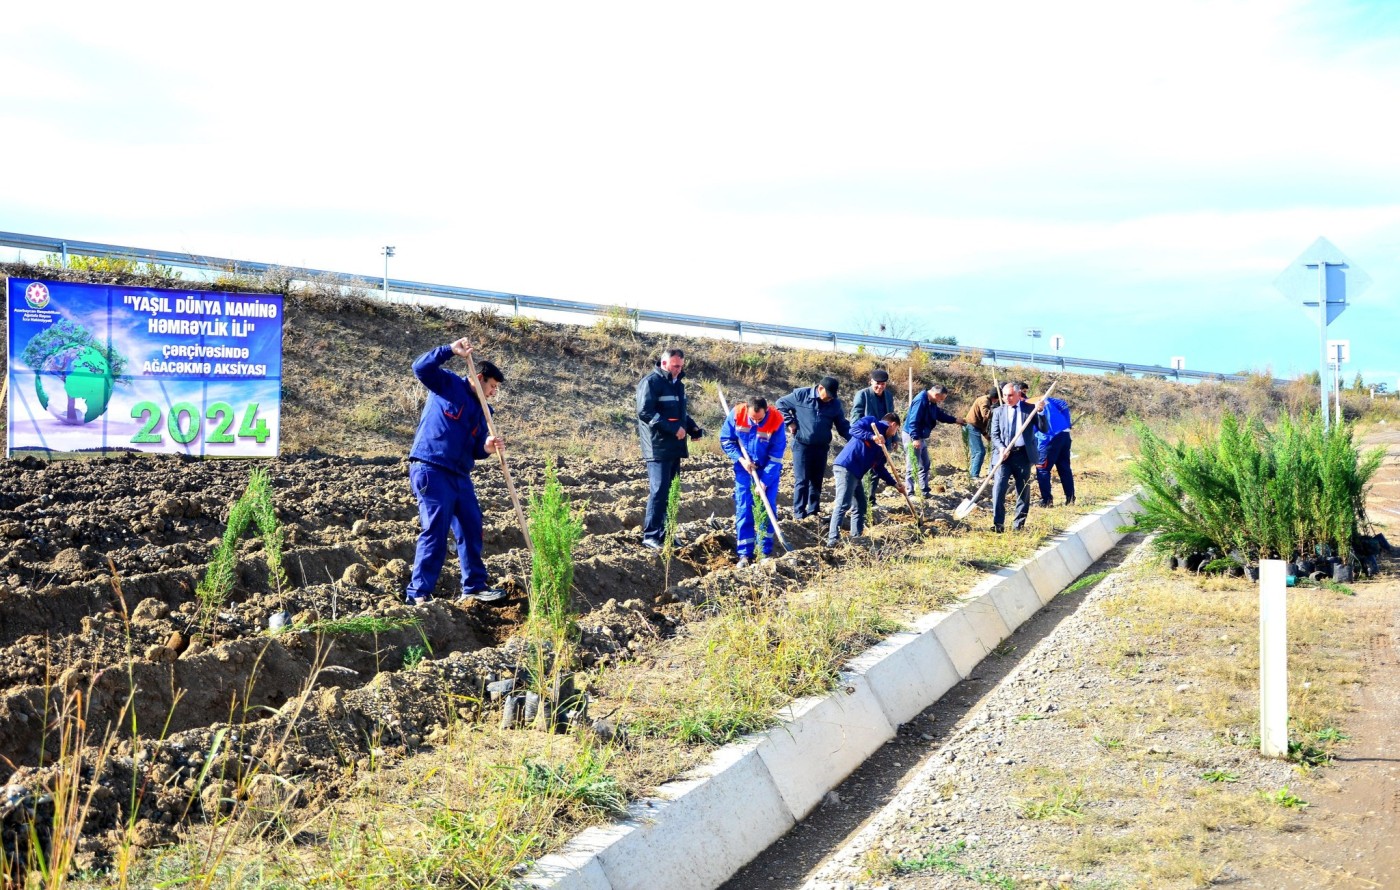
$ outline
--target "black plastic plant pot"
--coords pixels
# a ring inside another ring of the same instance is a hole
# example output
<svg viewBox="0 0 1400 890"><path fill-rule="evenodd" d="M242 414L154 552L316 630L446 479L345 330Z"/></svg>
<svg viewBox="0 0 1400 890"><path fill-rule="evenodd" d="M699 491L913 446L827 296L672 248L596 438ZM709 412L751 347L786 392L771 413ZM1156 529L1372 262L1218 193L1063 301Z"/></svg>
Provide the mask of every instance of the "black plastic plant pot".
<svg viewBox="0 0 1400 890"><path fill-rule="evenodd" d="M1241 568L1246 579L1252 582L1257 582L1259 577L1259 570L1257 566L1248 565Z"/></svg>
<svg viewBox="0 0 1400 890"><path fill-rule="evenodd" d="M1302 559L1297 562L1298 574L1301 576L1310 576L1316 569L1316 565L1314 561L1310 559Z"/></svg>
<svg viewBox="0 0 1400 890"><path fill-rule="evenodd" d="M1311 579L1316 582L1321 582L1328 579L1330 577L1328 573L1323 571L1313 571L1310 576Z"/></svg>
<svg viewBox="0 0 1400 890"><path fill-rule="evenodd" d="M1351 583L1354 579L1354 572L1352 566L1348 564L1338 564L1333 567L1332 578L1335 582L1342 583Z"/></svg>

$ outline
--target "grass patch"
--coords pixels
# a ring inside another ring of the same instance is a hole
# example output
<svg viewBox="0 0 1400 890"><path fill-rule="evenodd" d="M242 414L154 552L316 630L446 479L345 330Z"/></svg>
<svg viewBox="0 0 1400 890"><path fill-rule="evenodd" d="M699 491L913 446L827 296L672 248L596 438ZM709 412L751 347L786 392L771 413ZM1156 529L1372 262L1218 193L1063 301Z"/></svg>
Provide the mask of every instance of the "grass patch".
<svg viewBox="0 0 1400 890"><path fill-rule="evenodd" d="M387 633L421 626L421 620L417 618L391 618L369 615L359 615L341 619L324 619L291 626L288 630L296 630L326 635L373 634Z"/></svg>
<svg viewBox="0 0 1400 890"><path fill-rule="evenodd" d="M966 841L959 840L951 844L940 846L917 858L889 859L879 862L870 870L871 876L890 875L906 876L927 872L932 872L959 876L983 886L1013 890L1019 885L1014 878L993 868L979 868L963 863L960 858L966 849Z"/></svg>
<svg viewBox="0 0 1400 890"><path fill-rule="evenodd" d="M1062 593L1072 593L1095 585L1107 577L1111 573L1108 571L1102 571L1081 578L1066 588Z"/></svg>

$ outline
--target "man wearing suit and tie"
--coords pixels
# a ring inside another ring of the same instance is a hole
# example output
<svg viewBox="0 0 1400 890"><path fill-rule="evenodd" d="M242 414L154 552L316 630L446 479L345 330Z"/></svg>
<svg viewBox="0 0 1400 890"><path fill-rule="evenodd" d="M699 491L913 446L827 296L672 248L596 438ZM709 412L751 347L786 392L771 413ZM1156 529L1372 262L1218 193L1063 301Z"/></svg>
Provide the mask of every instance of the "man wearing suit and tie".
<svg viewBox="0 0 1400 890"><path fill-rule="evenodd" d="M1025 524L1030 508L1029 488L1031 464L1030 454L1036 448L1033 430L1048 432L1047 419L1040 410L1043 400L1033 404L1029 402L1015 384L1009 382L1002 387L1004 404L993 408L990 429L991 443L995 453L1000 459L995 468L992 496L993 504L993 532L1004 532L1006 486L1010 478L1016 486L1016 511L1013 521L1013 529L1021 529ZM1034 418L1023 432L1018 433L1027 418Z"/></svg>

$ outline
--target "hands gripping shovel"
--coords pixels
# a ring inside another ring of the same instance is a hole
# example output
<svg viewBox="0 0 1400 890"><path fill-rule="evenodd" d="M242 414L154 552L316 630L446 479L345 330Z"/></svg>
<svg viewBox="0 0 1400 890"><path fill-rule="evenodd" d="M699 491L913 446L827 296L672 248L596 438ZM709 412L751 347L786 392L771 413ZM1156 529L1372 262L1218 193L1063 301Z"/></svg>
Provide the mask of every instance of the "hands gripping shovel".
<svg viewBox="0 0 1400 890"><path fill-rule="evenodd" d="M1009 454L1010 445L1003 448L992 468L992 472L986 477L970 498L961 502L954 512L954 518L960 520L965 518L976 508L978 500L989 483L994 479L997 469ZM1022 436L1034 418L1034 411L1023 420L1012 441ZM1042 400L1050 396L1059 381L1055 381L1048 388L1041 398Z"/></svg>
<svg viewBox="0 0 1400 890"><path fill-rule="evenodd" d="M760 496L777 540L787 552L791 549L784 539L778 524L775 506L756 470L752 468L752 461L742 440L737 440L741 453L746 461L751 465L748 471L755 487ZM726 418L729 418L730 410L722 389L717 384L716 389Z"/></svg>
<svg viewBox="0 0 1400 890"><path fill-rule="evenodd" d="M508 493L512 501L527 549L533 558L534 554L532 541L529 532L529 527L512 479L503 450L498 450L497 454L500 461ZM468 378L479 401L485 418L489 435L499 441L492 419L492 414L478 378L474 361L472 357L473 347L469 346L462 352L454 352L465 359L468 367Z"/></svg>
<svg viewBox="0 0 1400 890"><path fill-rule="evenodd" d="M887 465L892 475L895 471L895 467L891 454L886 446L884 436L879 432L878 425L872 424L871 429L876 441L884 454ZM908 491L900 485L899 489L904 498L916 525L916 529L923 531L919 515L915 509Z"/></svg>

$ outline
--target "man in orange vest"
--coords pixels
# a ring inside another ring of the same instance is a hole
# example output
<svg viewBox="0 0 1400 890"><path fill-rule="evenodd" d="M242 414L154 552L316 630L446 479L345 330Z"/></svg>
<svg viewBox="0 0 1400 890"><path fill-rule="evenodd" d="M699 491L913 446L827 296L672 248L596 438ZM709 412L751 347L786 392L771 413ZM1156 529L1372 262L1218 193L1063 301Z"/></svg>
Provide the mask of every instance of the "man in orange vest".
<svg viewBox="0 0 1400 890"><path fill-rule="evenodd" d="M754 556L756 536L754 503L756 496L761 501L767 518L762 531L761 551L765 556L773 553L774 510L787 440L782 414L769 408L766 399L754 398L747 403L739 402L723 424L720 436L721 449L734 461L737 553L739 568L748 565ZM756 473L768 494L765 502L757 491L750 471Z"/></svg>

